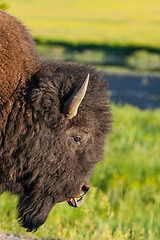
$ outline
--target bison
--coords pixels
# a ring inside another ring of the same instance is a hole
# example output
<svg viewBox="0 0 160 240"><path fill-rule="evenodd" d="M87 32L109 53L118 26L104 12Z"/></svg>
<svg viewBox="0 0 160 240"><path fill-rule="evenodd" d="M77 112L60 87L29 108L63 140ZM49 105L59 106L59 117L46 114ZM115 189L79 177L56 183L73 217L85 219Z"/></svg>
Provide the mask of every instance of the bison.
<svg viewBox="0 0 160 240"><path fill-rule="evenodd" d="M35 231L45 222L52 207L57 203L67 201L71 207L79 207L83 201L83 197L89 189L89 180L96 163L102 159L103 148L105 137L111 129L112 117L106 94L106 83L102 78L101 73L97 71L92 67L68 62L57 62L46 60L41 58L37 51L33 40L23 24L17 19L0 10L0 195L5 191L8 191L19 196L19 201L17 206L18 214L18 218L21 225L29 231Z"/></svg>

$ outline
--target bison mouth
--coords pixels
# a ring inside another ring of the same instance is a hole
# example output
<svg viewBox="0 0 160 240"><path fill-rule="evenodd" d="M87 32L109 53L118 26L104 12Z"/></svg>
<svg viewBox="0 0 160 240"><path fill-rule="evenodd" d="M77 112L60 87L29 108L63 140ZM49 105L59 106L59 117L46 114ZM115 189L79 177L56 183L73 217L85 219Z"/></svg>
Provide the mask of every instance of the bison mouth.
<svg viewBox="0 0 160 240"><path fill-rule="evenodd" d="M88 192L89 188L89 186L83 185L81 194L77 197L72 197L68 200L70 201L67 201L70 206L73 207L80 207L82 204L84 200L84 198L83 198L86 193Z"/></svg>
<svg viewBox="0 0 160 240"><path fill-rule="evenodd" d="M75 198L73 197L69 199L71 200L67 201L70 206L73 207L80 207L82 204L84 200L85 199L81 196L80 198Z"/></svg>

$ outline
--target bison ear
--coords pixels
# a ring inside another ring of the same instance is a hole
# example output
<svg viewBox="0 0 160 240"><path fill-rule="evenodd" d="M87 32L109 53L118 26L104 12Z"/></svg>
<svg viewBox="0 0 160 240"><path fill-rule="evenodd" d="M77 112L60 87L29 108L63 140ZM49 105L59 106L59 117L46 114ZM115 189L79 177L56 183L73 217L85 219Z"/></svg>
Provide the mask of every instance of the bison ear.
<svg viewBox="0 0 160 240"><path fill-rule="evenodd" d="M71 119L77 115L78 109L86 93L88 85L89 79L89 74L88 74L81 85L78 90L75 91L72 95L65 103L63 107L62 111L67 119Z"/></svg>

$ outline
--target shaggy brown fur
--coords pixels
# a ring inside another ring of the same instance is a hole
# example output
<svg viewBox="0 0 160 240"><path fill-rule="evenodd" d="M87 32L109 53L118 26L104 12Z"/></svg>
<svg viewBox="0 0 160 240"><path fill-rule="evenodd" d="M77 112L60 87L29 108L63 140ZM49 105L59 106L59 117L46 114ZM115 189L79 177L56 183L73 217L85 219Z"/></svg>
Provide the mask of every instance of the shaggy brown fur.
<svg viewBox="0 0 160 240"><path fill-rule="evenodd" d="M5 57L1 55L1 59L5 59L6 69L4 68L3 90L4 94L1 99L5 99L1 109L0 130L0 139L1 143L0 152L0 193L7 190L19 195L18 212L20 223L24 227L29 231L35 230L45 222L50 211L55 204L59 202L66 201L73 197L78 197L89 188L89 179L96 163L102 159L102 152L105 136L109 131L111 127L111 115L106 96L106 83L101 79L101 74L94 69L89 67L71 63L43 62L35 73L39 60L35 50L31 51L34 46L22 24L13 18L1 12L8 20L9 25L15 21L17 27L13 32L16 39L26 39L27 43L19 57L19 60L12 61L9 56ZM66 119L62 111L63 106L66 101L80 85L83 80L88 73L90 74L90 79L87 92L78 110L78 114L73 119ZM13 40L8 47L11 56L16 56L15 52L16 46L12 50ZM15 30L21 28L23 33L19 37L19 31ZM16 76L23 76L23 84L21 84L21 77L18 79ZM10 70L18 69L16 75ZM16 66L19 62L24 62L20 67ZM14 88L14 97L10 96ZM5 23L6 29L8 29L7 23ZM7 96L11 98L6 101ZM9 86L12 88L10 92Z"/></svg>
<svg viewBox="0 0 160 240"><path fill-rule="evenodd" d="M23 25L23 24L13 17L2 11L0 11L0 87L1 85L0 92L0 106L7 101L13 93L18 85L25 83L26 79L31 77L31 76L38 68L39 62L40 64L40 59L34 45L32 38Z"/></svg>

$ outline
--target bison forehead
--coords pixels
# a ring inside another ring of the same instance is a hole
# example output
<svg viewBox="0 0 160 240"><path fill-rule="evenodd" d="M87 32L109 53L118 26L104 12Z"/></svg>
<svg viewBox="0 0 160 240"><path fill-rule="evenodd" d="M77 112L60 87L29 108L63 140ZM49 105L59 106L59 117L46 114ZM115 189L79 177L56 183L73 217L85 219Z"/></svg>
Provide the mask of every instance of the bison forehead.
<svg viewBox="0 0 160 240"><path fill-rule="evenodd" d="M103 81L99 72L92 68L71 63L52 63L43 66L42 69L33 76L32 81L31 97L32 103L36 112L36 108L40 112L42 116L45 114L46 121L51 123L53 122L57 124L61 121L61 118L65 119L62 112L63 106L67 100L79 87L82 81L88 72L90 74L90 78L88 86L87 91L83 100L79 107L77 116L70 120L74 124L78 126L83 126L88 125L91 129L91 125L95 124L99 127L98 123L100 123L100 127L107 133L111 125L111 117L107 99L106 94L106 82ZM65 122L63 121L60 123L65 124Z"/></svg>

